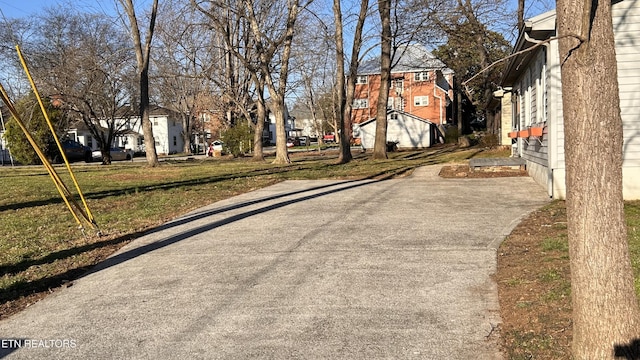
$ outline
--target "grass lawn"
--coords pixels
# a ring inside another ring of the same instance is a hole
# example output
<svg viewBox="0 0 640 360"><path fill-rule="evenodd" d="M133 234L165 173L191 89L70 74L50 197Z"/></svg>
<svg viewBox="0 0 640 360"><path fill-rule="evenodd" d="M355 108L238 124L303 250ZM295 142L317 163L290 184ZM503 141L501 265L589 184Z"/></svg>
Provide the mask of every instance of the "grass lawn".
<svg viewBox="0 0 640 360"><path fill-rule="evenodd" d="M16 312L43 297L50 291L74 279L127 243L148 230L180 215L222 199L270 185L288 179L357 179L401 176L422 165L464 161L472 157L508 156L508 152L478 149L463 149L447 146L420 151L390 153L390 160L371 161L368 154L358 154L350 164L336 165L337 153L291 153L292 163L287 165L274 165L269 162L256 162L249 159L209 159L184 161L164 161L158 168L148 168L142 163L119 163L108 166L79 164L74 166L74 172L103 236L98 236L88 229L83 236L43 167L0 167L0 178L3 190L0 194L0 318ZM74 188L63 168L58 169L69 188Z"/></svg>
<svg viewBox="0 0 640 360"><path fill-rule="evenodd" d="M501 327L501 338L506 358L511 360L538 359L571 359L572 320L571 289L565 202L556 200L547 206L532 213L520 223L501 245L498 251L498 268L496 276L498 287L502 322ZM625 203L625 212L632 265L634 269L636 294L640 300L640 200Z"/></svg>

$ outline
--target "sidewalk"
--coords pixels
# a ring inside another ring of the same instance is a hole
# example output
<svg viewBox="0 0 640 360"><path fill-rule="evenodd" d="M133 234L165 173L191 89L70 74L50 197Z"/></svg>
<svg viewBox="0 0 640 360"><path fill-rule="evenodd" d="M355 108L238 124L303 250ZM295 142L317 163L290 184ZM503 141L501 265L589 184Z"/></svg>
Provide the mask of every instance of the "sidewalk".
<svg viewBox="0 0 640 360"><path fill-rule="evenodd" d="M438 359L499 359L495 326L499 324L497 288L491 277L496 268L496 247L525 214L548 202L545 192L529 178L472 179L442 179L436 176L438 167L426 167L403 179L380 181L289 181L222 201L171 222L135 241L69 287L54 294L0 324L0 339L19 339L31 346L13 350L0 348L0 355L10 359L169 359L305 358L357 359L390 358Z"/></svg>

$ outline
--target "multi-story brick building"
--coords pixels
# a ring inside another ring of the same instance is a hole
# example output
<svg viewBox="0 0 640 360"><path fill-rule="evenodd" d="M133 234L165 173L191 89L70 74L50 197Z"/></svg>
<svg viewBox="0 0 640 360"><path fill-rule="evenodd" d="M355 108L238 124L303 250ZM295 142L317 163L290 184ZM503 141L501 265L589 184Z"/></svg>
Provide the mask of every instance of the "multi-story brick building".
<svg viewBox="0 0 640 360"><path fill-rule="evenodd" d="M450 121L450 106L453 95L453 80L454 72L421 45L407 45L398 48L392 61L391 85L387 107L391 109L401 111L431 122L435 124L444 124ZM352 124L360 124L375 117L380 85L380 59L373 59L363 64L358 71L352 115Z"/></svg>

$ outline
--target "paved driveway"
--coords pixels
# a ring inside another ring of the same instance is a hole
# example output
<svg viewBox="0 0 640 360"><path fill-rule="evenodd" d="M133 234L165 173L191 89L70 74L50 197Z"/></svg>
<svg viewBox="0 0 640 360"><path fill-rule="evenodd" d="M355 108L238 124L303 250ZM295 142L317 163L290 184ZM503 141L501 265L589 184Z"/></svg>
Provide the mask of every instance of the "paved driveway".
<svg viewBox="0 0 640 360"><path fill-rule="evenodd" d="M544 191L529 178L514 178L449 180L437 178L438 167L426 167L403 179L380 181L289 181L213 204L166 225L132 243L70 287L56 293L16 315L0 323L0 339L21 339L23 347L17 350L0 349L8 359L237 359L242 358L297 359L362 359L387 358L444 359L500 359L493 328L500 322L496 283L490 278L496 269L496 247L525 214L549 201Z"/></svg>

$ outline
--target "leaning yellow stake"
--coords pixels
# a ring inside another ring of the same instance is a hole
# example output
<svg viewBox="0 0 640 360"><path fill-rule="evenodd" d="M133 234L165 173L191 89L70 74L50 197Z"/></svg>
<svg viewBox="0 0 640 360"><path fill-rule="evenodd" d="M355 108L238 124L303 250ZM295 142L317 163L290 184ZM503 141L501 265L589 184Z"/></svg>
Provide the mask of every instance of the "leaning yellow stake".
<svg viewBox="0 0 640 360"><path fill-rule="evenodd" d="M64 161L67 169L83 204L85 212L80 211L89 224L96 229L98 228L92 213L91 212L74 174L53 126L51 122L42 100L28 68L26 61L20 49L19 45L16 45L16 49L22 65L39 104L43 115L53 136ZM47 159L46 163L50 168L51 166Z"/></svg>
<svg viewBox="0 0 640 360"><path fill-rule="evenodd" d="M82 223L75 211L74 211L70 202L71 194L62 181L52 166L31 135L21 119L20 115L15 108L3 86L0 83L0 92L3 101L7 106L14 119L25 135L28 141L31 145L49 173L58 191L62 197L67 207L80 227L82 228Z"/></svg>

